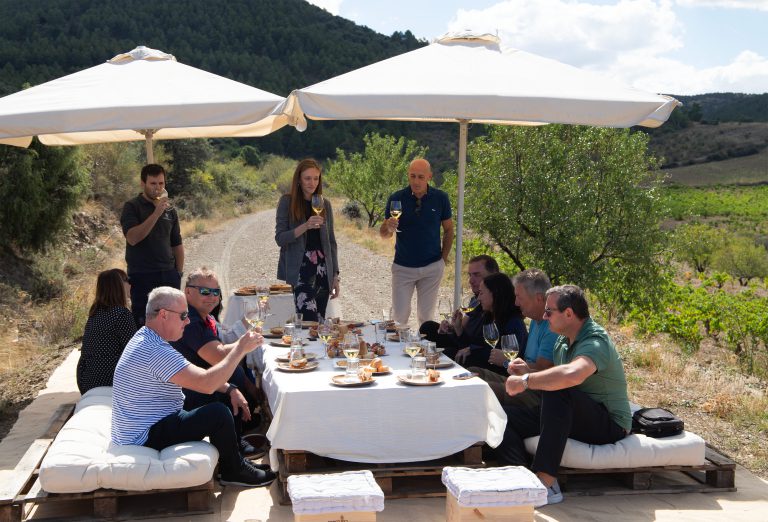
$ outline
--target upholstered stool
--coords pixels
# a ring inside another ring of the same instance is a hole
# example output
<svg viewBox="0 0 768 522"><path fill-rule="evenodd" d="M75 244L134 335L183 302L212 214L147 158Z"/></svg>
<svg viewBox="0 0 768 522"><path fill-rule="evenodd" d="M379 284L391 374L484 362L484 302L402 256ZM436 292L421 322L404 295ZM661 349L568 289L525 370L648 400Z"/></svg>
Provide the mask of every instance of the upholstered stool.
<svg viewBox="0 0 768 522"><path fill-rule="evenodd" d="M346 522L376 522L376 512L384 510L384 494L376 482L371 472L366 470L331 474L293 475L288 477L287 490L292 503L296 522L324 522L344 520Z"/></svg>
<svg viewBox="0 0 768 522"><path fill-rule="evenodd" d="M546 489L536 476L526 468L515 466L480 469L457 467L444 467L441 480L447 489L446 502L446 520L450 522L485 520L521 522L532 522L534 518L534 506L546 503L547 494Z"/></svg>

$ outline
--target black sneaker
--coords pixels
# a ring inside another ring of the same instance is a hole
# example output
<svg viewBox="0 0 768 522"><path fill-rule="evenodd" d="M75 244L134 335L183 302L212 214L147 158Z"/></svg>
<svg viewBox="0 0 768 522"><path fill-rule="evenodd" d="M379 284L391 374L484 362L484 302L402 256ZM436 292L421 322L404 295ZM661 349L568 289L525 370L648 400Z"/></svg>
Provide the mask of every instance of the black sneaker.
<svg viewBox="0 0 768 522"><path fill-rule="evenodd" d="M260 446L254 446L247 438L248 436L239 438L239 451L242 456L251 459L257 459L262 457L266 455L266 451L264 447Z"/></svg>
<svg viewBox="0 0 768 522"><path fill-rule="evenodd" d="M275 480L276 474L271 471L260 469L249 462L244 460L241 464L240 468L237 472L229 474L222 473L220 479L220 483L225 486L230 485L246 487L260 487L269 485Z"/></svg>

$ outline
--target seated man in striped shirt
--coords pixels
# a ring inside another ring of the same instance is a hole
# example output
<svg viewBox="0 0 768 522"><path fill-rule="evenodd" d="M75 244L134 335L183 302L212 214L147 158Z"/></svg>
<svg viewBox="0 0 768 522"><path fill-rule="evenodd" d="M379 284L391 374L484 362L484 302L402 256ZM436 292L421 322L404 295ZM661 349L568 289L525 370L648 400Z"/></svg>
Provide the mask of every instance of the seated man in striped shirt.
<svg viewBox="0 0 768 522"><path fill-rule="evenodd" d="M189 322L186 299L183 293L171 287L159 287L150 292L146 309L146 323L127 344L115 369L113 390L112 441L117 444L143 445L158 450L180 443L202 439L207 436L218 451L222 484L252 487L269 485L276 476L264 466L254 464L241 457L232 414L225 404L216 402L188 411L183 410L184 398L182 387L208 394L218 391L225 392L228 387L227 380L243 357L260 346L264 340L259 333L249 332L240 337L220 362L204 370L188 361L168 343L178 340Z"/></svg>

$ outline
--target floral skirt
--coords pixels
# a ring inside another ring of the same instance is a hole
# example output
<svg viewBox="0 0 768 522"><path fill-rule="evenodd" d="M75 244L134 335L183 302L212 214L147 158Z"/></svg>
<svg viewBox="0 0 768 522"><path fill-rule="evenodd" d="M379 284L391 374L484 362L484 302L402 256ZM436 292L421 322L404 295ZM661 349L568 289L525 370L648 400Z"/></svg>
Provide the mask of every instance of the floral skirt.
<svg viewBox="0 0 768 522"><path fill-rule="evenodd" d="M304 253L297 283L294 288L295 305L297 313L302 313L304 321L317 321L319 315L324 318L330 293L324 253L320 250L311 250Z"/></svg>

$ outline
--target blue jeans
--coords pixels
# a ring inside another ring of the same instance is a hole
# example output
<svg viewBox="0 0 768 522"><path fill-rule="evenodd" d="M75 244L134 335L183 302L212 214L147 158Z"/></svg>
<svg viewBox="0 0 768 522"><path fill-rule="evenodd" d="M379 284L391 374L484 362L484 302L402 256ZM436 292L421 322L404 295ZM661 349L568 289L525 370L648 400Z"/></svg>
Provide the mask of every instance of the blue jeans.
<svg viewBox="0 0 768 522"><path fill-rule="evenodd" d="M179 272L175 270L170 270L147 273L135 273L129 274L131 301L131 310L138 327L145 325L145 313L148 300L148 294L154 289L163 286L169 286L180 290L181 276Z"/></svg>
<svg viewBox="0 0 768 522"><path fill-rule="evenodd" d="M231 412L224 404L218 402L205 405L190 411L181 410L162 419L150 428L148 439L143 445L159 451L173 445L185 442L201 440L207 435L219 453L220 470L222 474L234 473L238 471L242 462L242 458L239 452L238 441Z"/></svg>
<svg viewBox="0 0 768 522"><path fill-rule="evenodd" d="M523 442L525 438L540 435L538 446L530 466L531 471L541 471L556 477L568 437L589 444L611 444L627 436L625 430L613 421L604 405L595 401L587 394L575 388L567 388L556 391L543 391L540 409L530 409L525 407L503 406L508 418L503 440L496 451L500 464L528 466L530 459Z"/></svg>

